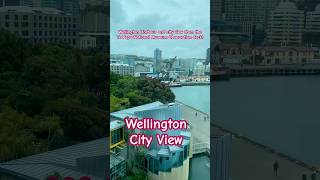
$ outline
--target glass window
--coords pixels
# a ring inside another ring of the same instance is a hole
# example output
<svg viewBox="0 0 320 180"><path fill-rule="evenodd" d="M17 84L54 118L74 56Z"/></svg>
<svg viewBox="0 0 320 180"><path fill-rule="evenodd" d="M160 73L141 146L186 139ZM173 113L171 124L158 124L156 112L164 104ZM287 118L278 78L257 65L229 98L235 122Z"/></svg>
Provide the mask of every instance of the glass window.
<svg viewBox="0 0 320 180"><path fill-rule="evenodd" d="M28 16L27 15L23 15L23 20L28 20Z"/></svg>
<svg viewBox="0 0 320 180"><path fill-rule="evenodd" d="M28 27L28 22L23 22L22 25L22 27Z"/></svg>
<svg viewBox="0 0 320 180"><path fill-rule="evenodd" d="M27 31L22 31L22 36L28 36L29 34L29 32Z"/></svg>

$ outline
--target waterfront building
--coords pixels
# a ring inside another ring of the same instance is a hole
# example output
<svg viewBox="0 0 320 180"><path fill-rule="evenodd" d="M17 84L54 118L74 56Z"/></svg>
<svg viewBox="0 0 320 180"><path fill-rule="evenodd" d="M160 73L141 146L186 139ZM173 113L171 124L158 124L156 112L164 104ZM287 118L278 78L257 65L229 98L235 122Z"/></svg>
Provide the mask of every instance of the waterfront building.
<svg viewBox="0 0 320 180"><path fill-rule="evenodd" d="M211 178L214 180L230 180L230 170L231 150L231 143L232 139L230 134L225 134L223 135L216 135L212 138L213 156L213 161L210 163L212 164L211 169L213 177Z"/></svg>
<svg viewBox="0 0 320 180"><path fill-rule="evenodd" d="M163 132L160 130L139 130L141 131L133 130L129 133L140 133L152 136L154 140L148 149L142 146L129 146L130 150L129 153L134 152L128 159L129 162L128 167L135 166L145 171L149 180L158 180L162 179L175 180L177 179L182 180L188 180L189 174L189 161L192 154L191 135L188 128L188 130L170 130ZM111 118L121 120L126 117L138 118L141 119L146 117L158 120L166 120L170 118L174 120L183 120L180 104L171 103L169 104L164 104L157 102L151 103L111 113ZM159 145L156 139L156 134L167 134L170 136L183 136L183 142L181 146Z"/></svg>
<svg viewBox="0 0 320 180"><path fill-rule="evenodd" d="M124 75L129 75L134 76L134 66L130 66L127 64L121 64L114 63L110 64L110 70L113 72L117 74Z"/></svg>
<svg viewBox="0 0 320 180"><path fill-rule="evenodd" d="M219 47L221 62L219 63L230 64L249 64L250 62L251 53L251 49L248 44L221 44Z"/></svg>
<svg viewBox="0 0 320 180"><path fill-rule="evenodd" d="M279 4L275 10L270 11L269 16L267 31L267 43L271 45L278 46L300 46L302 43L302 34L304 30L304 11L298 10L293 2L282 0Z"/></svg>
<svg viewBox="0 0 320 180"><path fill-rule="evenodd" d="M315 56L315 49L311 48L301 47L257 47L252 50L252 63L255 64L264 65L285 64L304 64L309 62L313 60Z"/></svg>
<svg viewBox="0 0 320 180"><path fill-rule="evenodd" d="M78 47L79 43L79 33L78 20L76 16L71 15L67 14L62 11L56 9L48 8L37 8L17 6L9 6L5 7L0 7L0 28L7 30L19 36L27 42L32 43L62 43L67 44L74 47Z"/></svg>
<svg viewBox="0 0 320 180"><path fill-rule="evenodd" d="M315 47L320 47L320 4L318 5L317 5L314 11L306 12L306 23L305 32L303 38L304 43L310 46Z"/></svg>
<svg viewBox="0 0 320 180"><path fill-rule="evenodd" d="M154 63L155 71L156 73L160 73L161 69L161 63L162 55L162 51L160 49L156 48L154 51Z"/></svg>
<svg viewBox="0 0 320 180"><path fill-rule="evenodd" d="M193 73L194 76L201 76L205 75L206 67L207 66L202 63L204 62L197 62L197 63L194 68Z"/></svg>

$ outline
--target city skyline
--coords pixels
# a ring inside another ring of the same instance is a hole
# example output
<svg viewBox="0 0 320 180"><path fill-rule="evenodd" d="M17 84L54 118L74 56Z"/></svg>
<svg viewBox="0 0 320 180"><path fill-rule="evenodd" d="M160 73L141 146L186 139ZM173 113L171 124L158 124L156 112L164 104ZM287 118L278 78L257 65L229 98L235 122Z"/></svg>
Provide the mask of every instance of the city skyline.
<svg viewBox="0 0 320 180"><path fill-rule="evenodd" d="M182 58L189 57L197 57L206 59L206 50L210 45L210 39L209 35L210 29L210 4L209 0L203 0L199 1L193 0L188 0L183 2L179 2L175 0L153 1L144 2L140 0L128 1L120 0L110 2L111 6L110 28L110 48L111 54L138 54L151 57L153 56L154 49L158 48L163 51L162 58L171 58L177 56ZM117 40L116 37L117 30L121 29L139 29L168 30L183 30L188 29L193 30L198 29L203 31L204 36L204 40ZM138 11L138 7L143 10L145 11ZM156 4L157 8L153 8Z"/></svg>

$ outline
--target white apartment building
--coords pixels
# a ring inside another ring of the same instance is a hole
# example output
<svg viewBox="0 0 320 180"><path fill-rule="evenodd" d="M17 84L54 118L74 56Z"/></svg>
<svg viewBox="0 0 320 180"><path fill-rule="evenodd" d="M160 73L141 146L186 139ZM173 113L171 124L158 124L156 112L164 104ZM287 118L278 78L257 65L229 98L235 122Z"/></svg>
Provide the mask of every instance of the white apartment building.
<svg viewBox="0 0 320 180"><path fill-rule="evenodd" d="M133 76L134 74L134 67L132 66L128 66L130 65L126 64L112 63L114 64L110 64L110 70L115 73L117 74L124 75L129 75Z"/></svg>
<svg viewBox="0 0 320 180"><path fill-rule="evenodd" d="M302 41L302 34L304 30L304 13L302 10L298 10L294 3L282 0L279 4L275 10L270 11L269 16L267 31L267 43L271 45L280 46L297 46L301 45Z"/></svg>

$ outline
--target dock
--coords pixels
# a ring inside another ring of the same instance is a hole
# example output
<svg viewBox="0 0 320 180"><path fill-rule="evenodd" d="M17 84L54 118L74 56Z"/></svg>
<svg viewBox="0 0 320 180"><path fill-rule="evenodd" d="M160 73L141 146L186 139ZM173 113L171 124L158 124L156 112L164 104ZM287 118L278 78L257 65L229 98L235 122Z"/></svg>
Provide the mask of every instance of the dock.
<svg viewBox="0 0 320 180"><path fill-rule="evenodd" d="M320 73L320 65L318 64L303 64L295 65L297 64L293 65L266 65L262 66L248 65L227 65L229 75L232 77L238 77L257 76L263 76L284 75L319 75Z"/></svg>

